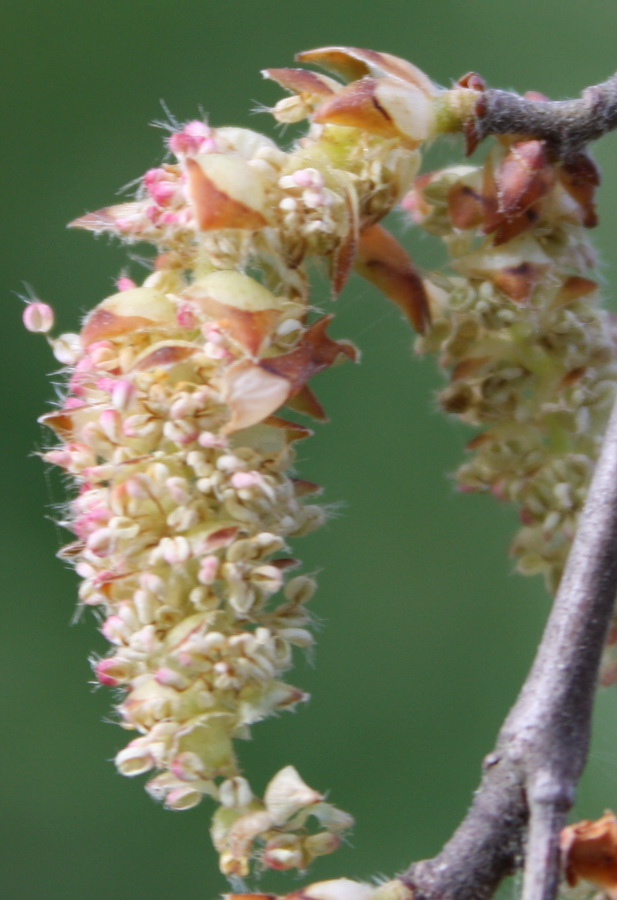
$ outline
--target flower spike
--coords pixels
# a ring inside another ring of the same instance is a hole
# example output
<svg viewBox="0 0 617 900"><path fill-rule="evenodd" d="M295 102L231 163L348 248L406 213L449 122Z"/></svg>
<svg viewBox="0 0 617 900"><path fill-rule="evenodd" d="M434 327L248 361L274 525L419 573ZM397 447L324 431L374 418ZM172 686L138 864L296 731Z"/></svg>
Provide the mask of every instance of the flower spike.
<svg viewBox="0 0 617 900"><path fill-rule="evenodd" d="M274 775L260 800L240 768L235 746L259 721L308 700L306 693L285 681L295 648L308 649L313 643L307 604L315 588L313 579L293 571L300 563L289 554L289 541L322 525L326 514L311 501L320 486L293 475L294 443L310 435L308 428L288 419L285 408L324 421L327 417L312 388L312 378L330 365L360 356L354 345L326 333L333 316L314 317L306 264L313 258L324 259L336 296L355 267L397 303L420 332L430 324L427 294L405 250L377 224L410 188L420 162L418 147L431 133L433 86L418 69L386 54L336 48L304 54L304 61L323 63L356 78L347 88L331 77L299 68L265 70L263 74L297 96L278 102L272 113L280 122L309 118L308 133L287 153L255 131L192 121L176 129L166 142L173 159L145 172L133 199L77 218L70 225L154 245L153 268L141 285L123 271L114 292L87 313L79 333L49 339L69 378L61 406L42 418L61 440L44 458L72 475L78 489L65 522L75 538L61 553L81 575L80 604L99 610L110 652L92 664L98 682L118 689L117 717L133 739L116 755L116 768L127 777L148 776L147 792L172 810L192 809L208 796L217 804L210 831L225 875L245 877L252 868L305 869L315 857L334 851L354 821L309 787L290 764ZM52 309L38 302L26 309L26 327L46 334L53 325Z"/></svg>

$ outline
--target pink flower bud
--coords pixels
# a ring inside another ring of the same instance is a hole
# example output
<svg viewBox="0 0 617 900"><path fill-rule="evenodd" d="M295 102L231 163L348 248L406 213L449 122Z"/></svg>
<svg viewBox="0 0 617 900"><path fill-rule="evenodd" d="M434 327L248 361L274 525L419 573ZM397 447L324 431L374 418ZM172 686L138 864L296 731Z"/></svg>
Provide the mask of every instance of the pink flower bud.
<svg viewBox="0 0 617 900"><path fill-rule="evenodd" d="M122 292L136 288L137 286L136 282L130 278L126 276L119 276L116 280L116 287L119 292Z"/></svg>
<svg viewBox="0 0 617 900"><path fill-rule="evenodd" d="M112 686L116 686L127 680L129 673L129 667L126 662L115 657L100 659L94 667L95 673L100 683Z"/></svg>
<svg viewBox="0 0 617 900"><path fill-rule="evenodd" d="M259 486L263 483L263 478L259 472L235 472L231 478L231 485L237 490L246 489Z"/></svg>
<svg viewBox="0 0 617 900"><path fill-rule="evenodd" d="M319 171L313 168L303 168L293 173L292 178L295 185L305 188L314 188L318 190L324 187L324 182L323 177Z"/></svg>
<svg viewBox="0 0 617 900"><path fill-rule="evenodd" d="M184 690L190 685L190 681L180 673L168 667L159 668L155 674L155 680L160 684L166 686L173 687L179 690Z"/></svg>
<svg viewBox="0 0 617 900"><path fill-rule="evenodd" d="M111 392L111 401L115 409L120 411L124 411L131 407L135 401L137 393L136 389L133 383L127 379L121 379L116 381Z"/></svg>
<svg viewBox="0 0 617 900"><path fill-rule="evenodd" d="M113 443L118 443L121 439L121 421L118 412L114 409L106 409L100 414L99 421L100 426L106 437Z"/></svg>
<svg viewBox="0 0 617 900"><path fill-rule="evenodd" d="M50 331L54 323L54 313L52 308L47 304L40 301L34 301L26 306L23 312L23 322L27 330L37 333L46 333Z"/></svg>
<svg viewBox="0 0 617 900"><path fill-rule="evenodd" d="M112 615L104 622L101 631L106 639L111 643L118 645L122 645L130 639L131 631L119 616Z"/></svg>
<svg viewBox="0 0 617 900"><path fill-rule="evenodd" d="M198 575L198 579L201 584L208 585L212 584L216 579L217 573L219 566L219 559L215 556L211 555L206 557L202 560Z"/></svg>
<svg viewBox="0 0 617 900"><path fill-rule="evenodd" d="M184 303L179 306L177 314L177 322L182 328L193 329L197 326L197 321L193 310L189 304Z"/></svg>
<svg viewBox="0 0 617 900"><path fill-rule="evenodd" d="M165 799L165 805L168 809L181 810L189 809L199 804L204 796L201 792L189 787L183 787L174 789L168 793Z"/></svg>
<svg viewBox="0 0 617 900"><path fill-rule="evenodd" d="M54 355L58 361L64 365L75 365L79 359L82 353L82 347L79 335L72 333L66 333L51 342Z"/></svg>
<svg viewBox="0 0 617 900"><path fill-rule="evenodd" d="M147 747L139 743L139 738L118 753L115 759L116 766L121 773L126 776L133 777L144 773L152 769L154 762L152 756Z"/></svg>
<svg viewBox="0 0 617 900"><path fill-rule="evenodd" d="M168 142L170 150L177 156L188 155L194 155L201 153L214 152L216 149L216 142L207 124L196 120L186 124L182 130L172 134Z"/></svg>

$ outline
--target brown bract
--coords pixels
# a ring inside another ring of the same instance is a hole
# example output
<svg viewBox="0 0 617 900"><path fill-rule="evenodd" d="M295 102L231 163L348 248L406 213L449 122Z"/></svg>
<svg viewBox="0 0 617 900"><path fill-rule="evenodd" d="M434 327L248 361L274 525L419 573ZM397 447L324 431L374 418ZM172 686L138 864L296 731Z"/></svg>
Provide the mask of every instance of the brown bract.
<svg viewBox="0 0 617 900"><path fill-rule="evenodd" d="M142 208L142 203L138 201L131 201L124 203L102 208L93 212L89 212L75 219L68 223L67 227L72 228L80 228L97 233L110 230L115 231L118 227L118 223L140 213Z"/></svg>
<svg viewBox="0 0 617 900"><path fill-rule="evenodd" d="M297 347L292 351L255 362L247 359L238 361L227 368L222 379L223 392L232 415L226 427L226 433L232 433L261 422L286 403L318 419L325 419L325 414L319 402L306 384L312 376L333 364L342 355L355 361L359 353L351 343L335 341L326 334L326 329L332 317L328 316L317 321L306 331Z"/></svg>
<svg viewBox="0 0 617 900"><path fill-rule="evenodd" d="M453 225L457 228L464 229L475 228L481 225L484 219L485 207L483 197L470 186L460 182L456 182L449 191L448 198L448 212ZM420 190L419 178L416 182Z"/></svg>
<svg viewBox="0 0 617 900"><path fill-rule="evenodd" d="M267 309L252 311L222 303L210 296L196 284L188 289L183 293L183 298L191 301L196 304L198 308L208 316L217 321L221 328L235 341L248 351L253 356L257 355L260 349L266 340L272 333L281 316L281 311L274 309Z"/></svg>
<svg viewBox="0 0 617 900"><path fill-rule="evenodd" d="M391 300L399 306L417 331L422 334L430 323L430 312L426 292L421 278L405 250L388 231L378 224L364 229L361 233L356 268L362 276L373 284Z"/></svg>
<svg viewBox="0 0 617 900"><path fill-rule="evenodd" d="M350 81L356 80L368 75L375 77L391 76L415 85L428 95L432 95L438 92L436 87L424 73L410 62L390 54L366 49L333 46L298 53L296 59L301 62L312 63L335 73Z"/></svg>
<svg viewBox="0 0 617 900"><path fill-rule="evenodd" d="M81 331L82 344L85 348L96 341L115 337L147 327L153 324L148 318L137 316L121 316L107 309L99 307L88 316Z"/></svg>
<svg viewBox="0 0 617 900"><path fill-rule="evenodd" d="M569 885L576 885L581 878L604 888L611 898L617 897L617 818L613 812L608 811L597 821L585 820L566 827L561 831L560 844L565 875Z"/></svg>
<svg viewBox="0 0 617 900"><path fill-rule="evenodd" d="M320 106L313 116L314 122L334 124L358 128L368 133L404 141L410 147L416 147L429 137L431 116L430 102L420 88L397 79L364 77L360 80L353 82Z"/></svg>
<svg viewBox="0 0 617 900"><path fill-rule="evenodd" d="M334 363L337 358L343 355L355 362L358 358L358 350L348 341L335 341L326 334L326 329L333 317L325 316L308 328L297 347L290 352L261 360L259 366L265 371L286 379L289 384L290 397L296 394L304 388L311 377Z"/></svg>
<svg viewBox="0 0 617 900"><path fill-rule="evenodd" d="M594 201L595 189L600 183L600 172L596 164L587 153L581 152L560 166L560 180L566 190L578 203L583 213L582 225L589 228L596 226L598 222Z"/></svg>
<svg viewBox="0 0 617 900"><path fill-rule="evenodd" d="M548 159L543 141L520 141L512 144L499 162L493 166L489 160L484 168L483 199L485 208L484 233L493 235L493 242L496 247L533 228L540 216L540 201L549 193L555 182L555 170Z"/></svg>
<svg viewBox="0 0 617 900"><path fill-rule="evenodd" d="M214 180L195 159L187 158L186 163L188 186L198 226L203 231L225 228L235 228L249 230L256 230L267 226L267 221L260 210L232 196L218 184ZM231 177L241 174L252 174L242 160L223 158L228 168L242 166L242 173L229 173ZM243 191L241 186L238 192L239 196L249 196L249 191Z"/></svg>
<svg viewBox="0 0 617 900"><path fill-rule="evenodd" d="M523 262L516 266L508 266L485 274L501 291L513 300L519 302L528 300L548 269L548 265L535 264L530 262Z"/></svg>
<svg viewBox="0 0 617 900"><path fill-rule="evenodd" d="M337 92L341 89L340 83L325 75L304 69L292 68L274 68L262 70L262 74L265 78L275 81L284 89L302 96L319 97L325 98Z"/></svg>
<svg viewBox="0 0 617 900"><path fill-rule="evenodd" d="M499 200L499 210L504 217L512 218L521 214L529 207L548 194L555 182L555 169L551 166L544 141L532 140L514 143L495 173L495 177Z"/></svg>

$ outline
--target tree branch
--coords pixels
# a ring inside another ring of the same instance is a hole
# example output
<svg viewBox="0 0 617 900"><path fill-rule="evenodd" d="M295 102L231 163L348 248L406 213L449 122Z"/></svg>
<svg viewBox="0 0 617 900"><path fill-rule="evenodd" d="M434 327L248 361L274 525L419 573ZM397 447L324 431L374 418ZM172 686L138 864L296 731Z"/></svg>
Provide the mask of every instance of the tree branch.
<svg viewBox="0 0 617 900"><path fill-rule="evenodd" d="M600 658L612 616L617 586L617 405L616 401L562 581L534 663L515 704L501 728L494 751L484 760L484 776L465 819L437 857L415 864L400 878L413 890L416 900L483 900L491 895L503 877L520 865L526 837L528 846L523 889L523 900L550 900L555 896L559 880L558 838L587 757L592 709Z"/></svg>
<svg viewBox="0 0 617 900"><path fill-rule="evenodd" d="M496 89L474 90L467 88L456 88L446 93L445 98L452 116L449 130L466 130L472 126L475 133L474 144L491 135L525 135L548 142L558 158L565 161L574 157L591 141L599 138L617 127L617 73L604 82L586 89L579 99L559 101L542 100L523 97L515 93ZM466 96L466 102L462 98L463 91ZM451 104L447 103L449 94L451 98Z"/></svg>

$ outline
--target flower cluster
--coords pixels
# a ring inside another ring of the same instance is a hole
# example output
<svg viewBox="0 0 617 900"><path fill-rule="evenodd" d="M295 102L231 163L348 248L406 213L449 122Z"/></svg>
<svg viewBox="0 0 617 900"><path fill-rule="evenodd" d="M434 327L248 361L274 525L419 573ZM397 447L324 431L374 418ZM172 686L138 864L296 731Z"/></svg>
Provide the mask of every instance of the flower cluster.
<svg viewBox="0 0 617 900"><path fill-rule="evenodd" d="M598 307L599 293L594 273L596 261L583 229L596 223L592 195L599 176L592 161L584 153L566 163L554 163L543 141L501 139L480 167L459 166L421 177L404 203L416 221L443 239L449 251L452 274L436 274L425 282L434 326L418 343L419 352L437 352L451 379L438 398L443 408L470 424L484 429L468 443L473 455L455 474L462 491L487 491L518 506L522 525L511 548L520 572L543 572L551 590L558 584L599 449L617 378L614 335L609 315Z"/></svg>
<svg viewBox="0 0 617 900"><path fill-rule="evenodd" d="M326 260L336 296L354 265L402 307L420 332L428 323L428 306L422 282L402 248L378 223L411 186L419 165L418 145L431 134L435 88L421 72L402 60L369 51L330 48L301 55L301 60L331 68L350 84L303 69L270 69L264 74L294 94L272 110L277 121L310 120L307 134L287 153L262 134L239 128L213 128L201 120L175 128L167 141L171 159L144 173L134 200L80 217L71 225L155 246L151 272L141 285L122 274L115 293L89 312L79 332L50 340L57 358L68 370L68 391L60 407L42 418L62 441L44 457L74 477L78 490L64 522L77 538L61 552L81 576L80 601L102 612L110 653L93 664L99 682L119 688L118 714L124 728L138 735L115 757L119 772L131 776L151 772L147 792L174 810L191 808L207 794L219 802L211 830L224 873L245 876L254 857L270 869L305 868L313 857L335 849L352 820L307 786L290 765L273 777L262 800L255 796L237 761L232 741L247 737L252 724L307 699L305 693L281 679L292 663L292 649L313 644L305 605L315 587L311 577L288 575L299 563L288 554L288 541L321 525L325 512L309 500L318 487L293 475L294 443L310 434L307 428L280 415L281 406L323 419L326 414L308 383L312 376L341 359L357 357L354 346L327 335L328 318L312 314L306 263L312 256ZM51 309L37 300L26 309L25 324L32 331L48 332L54 323Z"/></svg>

